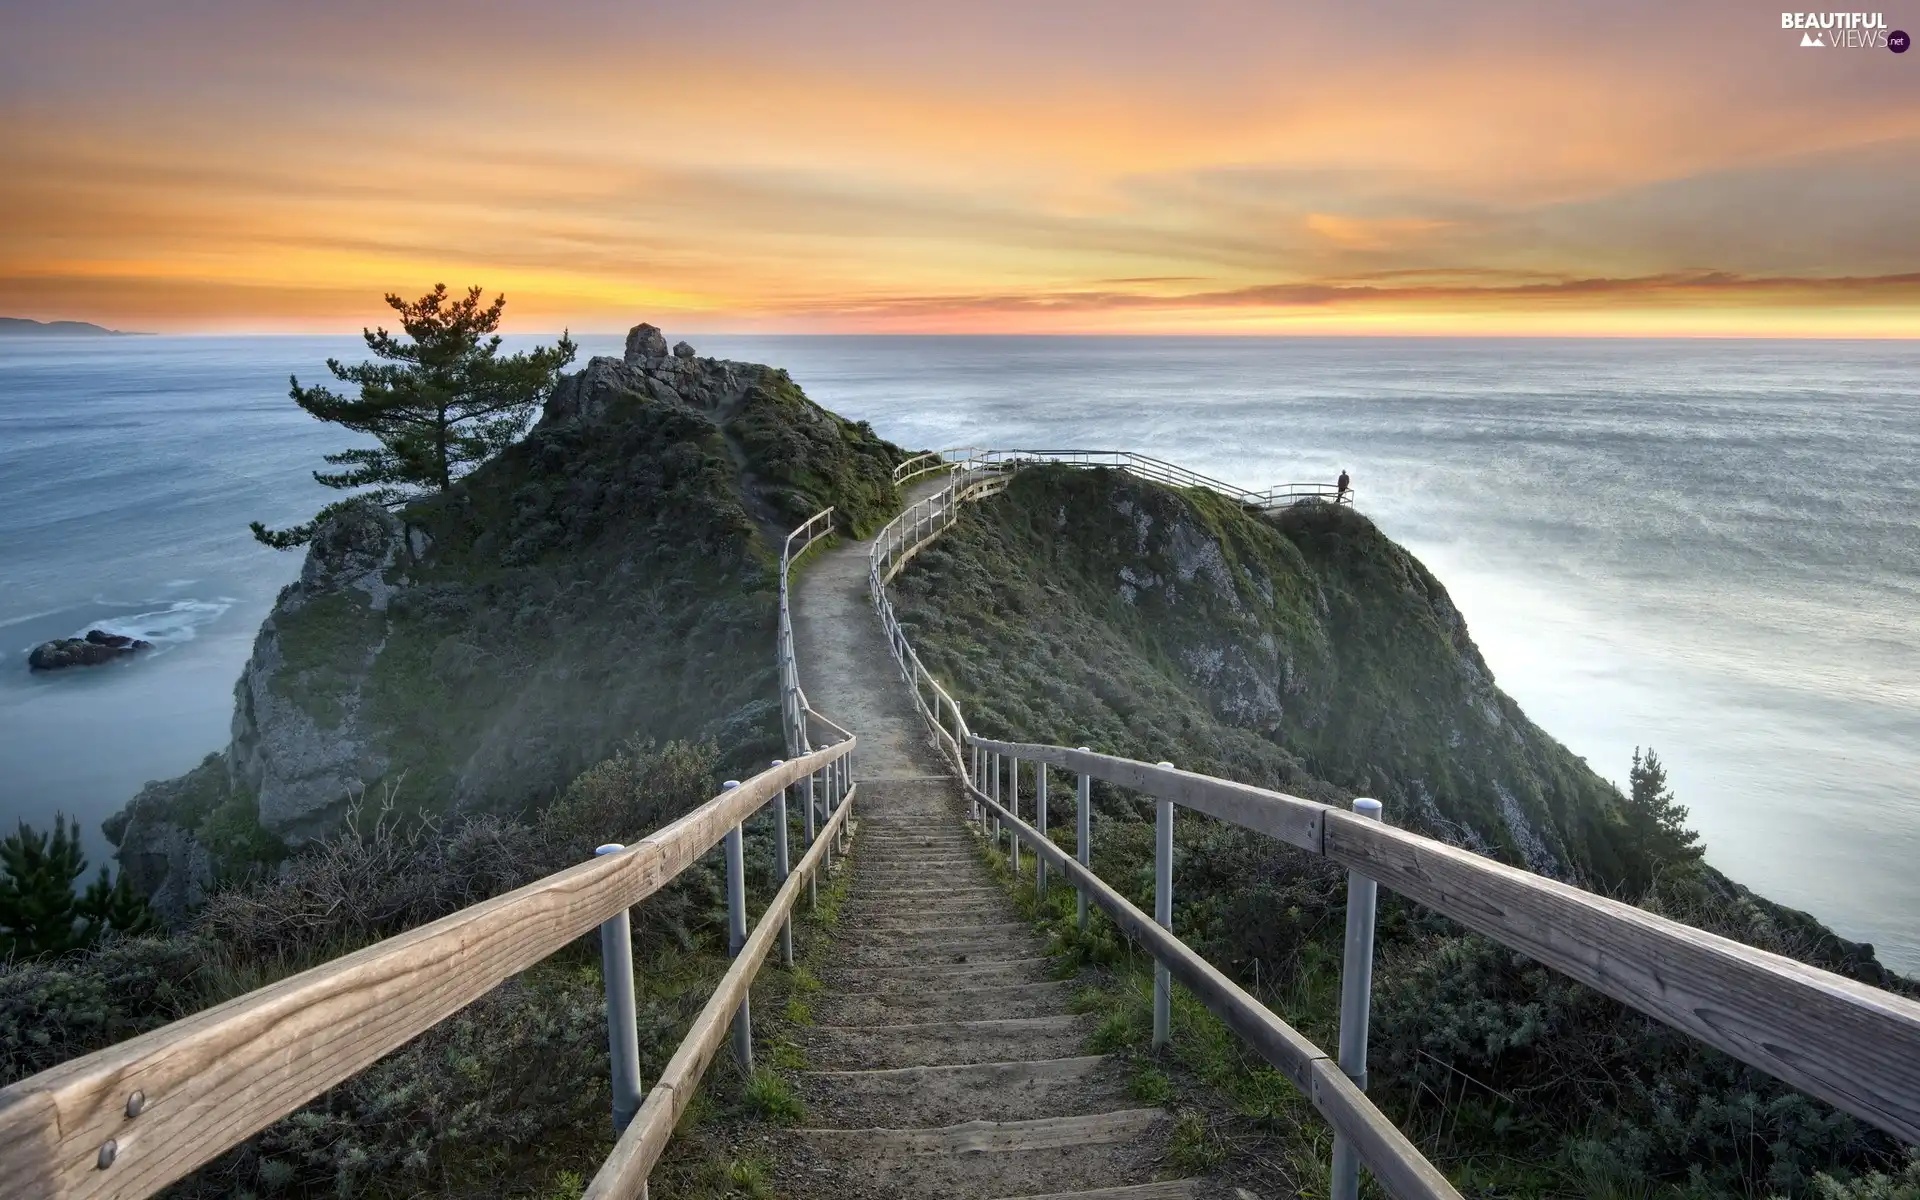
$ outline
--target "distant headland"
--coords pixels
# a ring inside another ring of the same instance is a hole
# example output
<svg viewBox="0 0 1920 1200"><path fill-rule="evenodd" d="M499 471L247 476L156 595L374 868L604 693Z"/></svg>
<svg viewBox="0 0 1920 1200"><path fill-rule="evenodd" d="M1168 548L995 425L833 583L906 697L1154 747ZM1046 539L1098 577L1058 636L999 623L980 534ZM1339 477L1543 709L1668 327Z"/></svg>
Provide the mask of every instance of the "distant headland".
<svg viewBox="0 0 1920 1200"><path fill-rule="evenodd" d="M42 322L30 319L11 317L0 317L0 337L13 336L140 336L136 333L110 329L87 322L75 321L62 321Z"/></svg>

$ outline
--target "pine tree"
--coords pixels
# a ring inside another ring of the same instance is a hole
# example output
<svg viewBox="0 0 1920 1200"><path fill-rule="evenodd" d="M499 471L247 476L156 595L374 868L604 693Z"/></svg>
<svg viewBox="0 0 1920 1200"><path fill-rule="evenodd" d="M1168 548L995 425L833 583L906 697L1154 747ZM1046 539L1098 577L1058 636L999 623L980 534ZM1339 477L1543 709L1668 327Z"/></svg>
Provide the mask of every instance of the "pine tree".
<svg viewBox="0 0 1920 1200"><path fill-rule="evenodd" d="M1690 810L1678 803L1668 784L1665 769L1654 750L1636 748L1630 772L1630 788L1620 808L1635 876L1631 881L1636 890L1644 890L1663 866L1700 859L1704 851L1697 833L1686 825Z"/></svg>
<svg viewBox="0 0 1920 1200"><path fill-rule="evenodd" d="M313 472L317 482L393 508L440 491L518 438L577 350L566 334L553 346L502 357L498 329L506 297L482 307L480 287L472 287L463 299L450 299L443 283L415 302L389 293L385 302L400 314L401 336L382 328L362 331L369 349L386 363L366 362L352 367L330 358L326 366L338 380L358 386L357 398L324 386L302 387L295 376L290 381L290 398L313 417L373 436L380 445L324 455L326 463L344 470ZM258 521L249 526L258 541L283 550L309 542L315 526L347 501L325 507L312 521L284 530L270 530Z"/></svg>
<svg viewBox="0 0 1920 1200"><path fill-rule="evenodd" d="M134 890L124 870L116 880L110 880L107 868L103 864L98 875L81 896L75 908L85 923L83 939L90 944L97 941L109 930L120 934L135 935L151 932L157 925L144 897Z"/></svg>
<svg viewBox="0 0 1920 1200"><path fill-rule="evenodd" d="M77 828L70 828L63 814L57 815L52 836L36 831L23 820L15 833L0 841L0 953L12 958L30 958L63 953L87 944L72 884L86 867Z"/></svg>
<svg viewBox="0 0 1920 1200"><path fill-rule="evenodd" d="M149 932L156 926L148 906L123 872L117 883L110 880L106 866L82 896L75 895L74 884L87 867L77 824L70 824L63 814L57 814L51 835L37 831L23 821L16 832L0 841L0 959L24 959L57 955L95 945L109 930L129 935Z"/></svg>

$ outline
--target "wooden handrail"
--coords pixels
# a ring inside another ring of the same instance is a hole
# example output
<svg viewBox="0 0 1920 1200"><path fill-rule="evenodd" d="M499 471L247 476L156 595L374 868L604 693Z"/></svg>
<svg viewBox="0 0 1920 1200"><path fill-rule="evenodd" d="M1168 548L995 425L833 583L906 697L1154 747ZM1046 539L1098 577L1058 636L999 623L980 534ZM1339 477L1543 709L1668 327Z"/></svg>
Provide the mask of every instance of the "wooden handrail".
<svg viewBox="0 0 1920 1200"><path fill-rule="evenodd" d="M1159 765L1052 745L996 741L967 732L960 707L923 666L893 611L886 587L910 559L954 523L960 503L1001 490L1023 455L1058 461L1124 452L968 452L950 486L890 523L874 541L869 584L891 648L940 749L966 779L966 747L1052 766L1134 789L1270 836L1339 863L1908 1142L1920 1142L1920 1003L1453 847L1296 796ZM969 782L969 792L1079 886L1087 886L1085 870ZM1336 1124L1377 1172L1391 1168L1368 1153L1399 1153L1362 1129L1370 1118L1347 1111ZM1126 928L1175 973L1181 951L1137 911ZM938 718L942 701L962 730L957 741ZM923 678L937 699L931 709L919 696ZM1343 1104L1342 1093L1328 1091L1324 1113ZM908 521L931 525L909 544ZM1167 471L1205 487L1217 483L1185 472ZM1141 465L1129 454L1123 470Z"/></svg>
<svg viewBox="0 0 1920 1200"><path fill-rule="evenodd" d="M656 891L777 794L856 749L849 739L762 772L622 851L599 857L104 1050L69 1061L0 1090L0 1176L9 1200L145 1196L171 1183L451 1015L496 986Z"/></svg>
<svg viewBox="0 0 1920 1200"><path fill-rule="evenodd" d="M1289 483L1272 485L1256 493L1164 460L1131 451L1067 449L1054 450L953 448L917 456L896 469L896 483L935 470L1016 470L1023 465L1046 464L1080 468L1106 467L1174 486L1203 488L1252 507L1270 510L1308 499L1350 505L1354 503L1355 490L1328 483ZM923 466L902 477L901 470L929 459L939 460L932 466Z"/></svg>
<svg viewBox="0 0 1920 1200"><path fill-rule="evenodd" d="M1920 1141L1920 1003L1417 834L1358 818L1347 811L1285 794L1127 759L1062 747L970 737L969 744L1027 761L1042 762L1150 794L1319 853L1530 957L1909 1142Z"/></svg>
<svg viewBox="0 0 1920 1200"><path fill-rule="evenodd" d="M857 784L834 810L814 844L776 894L638 1111L585 1192L582 1200L635 1200L645 1194L647 1179L722 1042L726 1040L733 1015L749 994L751 983L773 949L782 924L794 906L807 878L817 871L826 851L848 820L858 791Z"/></svg>
<svg viewBox="0 0 1920 1200"><path fill-rule="evenodd" d="M965 783L968 793L1071 883L1108 914L1122 933L1143 947L1231 1029L1302 1090L1332 1126L1351 1139L1372 1172L1397 1200L1460 1200L1460 1194L1317 1045L1271 1011L1056 844L972 783Z"/></svg>

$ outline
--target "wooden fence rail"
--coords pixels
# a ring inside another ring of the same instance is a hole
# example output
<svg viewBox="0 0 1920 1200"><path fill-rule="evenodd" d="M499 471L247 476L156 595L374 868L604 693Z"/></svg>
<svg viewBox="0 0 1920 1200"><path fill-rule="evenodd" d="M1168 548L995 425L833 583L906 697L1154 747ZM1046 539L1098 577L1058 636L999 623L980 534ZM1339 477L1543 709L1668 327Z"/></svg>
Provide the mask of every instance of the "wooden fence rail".
<svg viewBox="0 0 1920 1200"><path fill-rule="evenodd" d="M646 1195L647 1178L667 1144L676 1123L689 1104L705 1071L729 1034L729 1023L748 993L753 980L773 949L777 932L794 907L804 879L812 878L828 849L849 822L857 785L828 820L819 838L771 902L749 940L715 990L636 1115L584 1193L583 1200L635 1200Z"/></svg>
<svg viewBox="0 0 1920 1200"><path fill-rule="evenodd" d="M1206 489L1257 509L1273 509L1304 501L1353 504L1354 490L1327 483L1283 483L1254 492L1169 462L1131 451L1087 450L988 449L965 447L925 453L905 461L894 470L896 485L939 471L977 471L1010 472L1024 465L1048 464L1084 468L1102 467L1124 471L1139 477L1177 487Z"/></svg>
<svg viewBox="0 0 1920 1200"><path fill-rule="evenodd" d="M1294 796L1172 768L1063 747L969 737L969 745L1100 779L1254 830L1338 862L1473 929L1909 1142L1920 1142L1920 1003L1427 838Z"/></svg>
<svg viewBox="0 0 1920 1200"><path fill-rule="evenodd" d="M811 887L849 823L856 738L807 704L793 657L788 581L793 562L834 529L829 508L792 531L783 550L776 654L782 673L783 725L802 750L631 845L106 1049L70 1061L0 1090L0 1195L7 1200L144 1197L174 1182L658 890L774 799L800 789L811 832L817 781L829 812L799 864L792 871L594 1184L594 1195L638 1195L673 1122L661 1119L658 1097L665 1094L675 1115L683 1108L804 886ZM816 751L807 744L814 735L828 743Z"/></svg>
<svg viewBox="0 0 1920 1200"><path fill-rule="evenodd" d="M947 488L907 509L877 536L870 555L869 590L897 663L936 745L964 779L976 804L1036 853L1067 876L1218 1014L1305 1088L1309 1085L1287 1063L1329 1061L1299 1035L1260 1034L1252 998L1220 988L1213 976L1195 966L1191 953L970 778L976 751L1101 779L1257 832L1330 859L1909 1142L1920 1142L1920 1003L1330 806L1254 786L1085 750L987 739L970 732L959 704L921 662L894 612L886 586L908 561L957 522L961 505L1001 490L1023 461L1114 466L1167 482L1271 501L1285 489L1251 494L1152 460L1111 452L964 451L943 456L954 478ZM1425 1162L1404 1138L1379 1136L1380 1115L1360 1091L1311 1091L1315 1103L1395 1196L1429 1196Z"/></svg>
<svg viewBox="0 0 1920 1200"><path fill-rule="evenodd" d="M663 886L781 792L852 753L855 743L846 740L762 772L625 849L587 862L114 1046L65 1063L0 1090L0 1175L7 1198L148 1196L289 1113Z"/></svg>

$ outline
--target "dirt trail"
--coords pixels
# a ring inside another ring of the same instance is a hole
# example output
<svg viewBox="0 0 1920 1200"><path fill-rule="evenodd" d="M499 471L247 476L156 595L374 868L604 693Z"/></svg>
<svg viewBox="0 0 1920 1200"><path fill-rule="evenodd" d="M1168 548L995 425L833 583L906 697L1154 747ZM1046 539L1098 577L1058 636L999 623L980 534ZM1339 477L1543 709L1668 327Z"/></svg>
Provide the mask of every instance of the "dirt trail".
<svg viewBox="0 0 1920 1200"><path fill-rule="evenodd" d="M1080 1200L1181 1200L1214 1192L1209 1181L1164 1178L1169 1117L1130 1099L1121 1064L1083 1051L1091 1020L1070 1011L1071 983L1056 981L1045 948L986 869L964 812L963 794L929 744L891 659L867 594L867 544L843 543L803 569L795 593L795 629L801 682L813 706L858 734L861 752L853 876L820 976L825 987L812 1003L813 1023L798 1030L809 1067L796 1081L808 1113L803 1127L782 1132L773 1145L777 1195L838 1200L1040 1197Z"/></svg>

